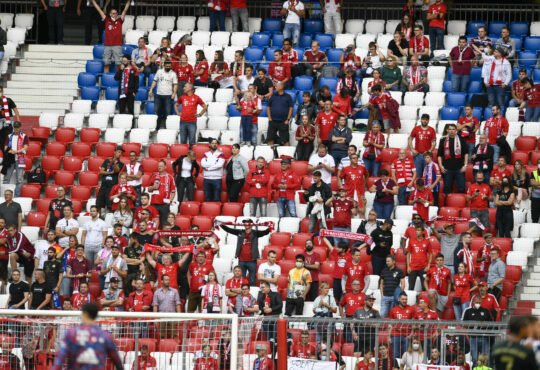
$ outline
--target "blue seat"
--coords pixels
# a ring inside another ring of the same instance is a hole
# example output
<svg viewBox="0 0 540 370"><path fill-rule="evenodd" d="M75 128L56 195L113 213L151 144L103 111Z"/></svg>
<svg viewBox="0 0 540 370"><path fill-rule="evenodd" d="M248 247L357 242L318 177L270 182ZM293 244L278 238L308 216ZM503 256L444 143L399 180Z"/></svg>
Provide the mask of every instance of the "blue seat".
<svg viewBox="0 0 540 370"><path fill-rule="evenodd" d="M283 46L284 38L283 34L274 34L272 37L272 47L277 48L282 48Z"/></svg>
<svg viewBox="0 0 540 370"><path fill-rule="evenodd" d="M107 87L105 91L105 98L108 100L118 100L119 96L118 89L118 87Z"/></svg>
<svg viewBox="0 0 540 370"><path fill-rule="evenodd" d="M357 119L368 119L370 114L370 111L367 109L363 109L355 114L354 118Z"/></svg>
<svg viewBox="0 0 540 370"><path fill-rule="evenodd" d="M338 82L338 78L336 77L321 77L319 81L319 85L320 87L327 86L331 91L335 92L337 87Z"/></svg>
<svg viewBox="0 0 540 370"><path fill-rule="evenodd" d="M482 82L478 81L471 81L469 85L468 92L468 93L473 94L482 93L483 91L483 86Z"/></svg>
<svg viewBox="0 0 540 370"><path fill-rule="evenodd" d="M146 79L144 74L139 74L139 87L146 87Z"/></svg>
<svg viewBox="0 0 540 370"><path fill-rule="evenodd" d="M137 45L125 44L123 45L122 46L122 51L124 56L128 56L131 57L133 50L137 49L138 47Z"/></svg>
<svg viewBox="0 0 540 370"><path fill-rule="evenodd" d="M82 87L81 90L81 99L86 100L91 100L94 102L99 101L100 91L99 87L95 86L90 86L88 87Z"/></svg>
<svg viewBox="0 0 540 370"><path fill-rule="evenodd" d="M148 76L147 86L150 87L154 79L155 75L155 73L154 75L153 73Z"/></svg>
<svg viewBox="0 0 540 370"><path fill-rule="evenodd" d="M147 89L143 87L144 88L139 88L135 97L135 100L138 101L144 102L148 100L148 95L149 93Z"/></svg>
<svg viewBox="0 0 540 370"><path fill-rule="evenodd" d="M155 114L154 103L153 101L147 101L145 105L145 108L146 114Z"/></svg>
<svg viewBox="0 0 540 370"><path fill-rule="evenodd" d="M265 50L265 60L268 61L273 61L274 59L274 52L279 48L272 47L270 47Z"/></svg>
<svg viewBox="0 0 540 370"><path fill-rule="evenodd" d="M528 69L534 66L537 62L537 53L535 52L525 51L519 53L518 61L520 66Z"/></svg>
<svg viewBox="0 0 540 370"><path fill-rule="evenodd" d="M274 33L278 33L281 32L282 28L282 23L280 18L264 18L262 24L262 31L266 31Z"/></svg>
<svg viewBox="0 0 540 370"><path fill-rule="evenodd" d="M338 67L339 67L340 58L343 53L343 50L339 48L329 48L331 49L327 49L326 53L328 58L328 63L334 63L331 65Z"/></svg>
<svg viewBox="0 0 540 370"><path fill-rule="evenodd" d="M295 90L304 91L311 91L313 87L313 80L311 77L307 76L299 76L294 79L294 88Z"/></svg>
<svg viewBox="0 0 540 370"><path fill-rule="evenodd" d="M446 96L446 105L452 107L458 108L463 107L466 103L467 94L466 93L458 92L453 92L451 93L447 93Z"/></svg>
<svg viewBox="0 0 540 370"><path fill-rule="evenodd" d="M469 21L467 25L467 35L472 35L470 36L476 37L478 33L477 32L478 28L482 26L487 27L487 22L485 22L481 20L476 20L474 21Z"/></svg>
<svg viewBox="0 0 540 370"><path fill-rule="evenodd" d="M333 48L333 39L332 35L326 34L317 34L314 39L320 43L320 48L323 52L324 51L329 48Z"/></svg>
<svg viewBox="0 0 540 370"><path fill-rule="evenodd" d="M228 113L229 117L239 117L241 116L241 112L237 109L235 104L229 104L228 109Z"/></svg>
<svg viewBox="0 0 540 370"><path fill-rule="evenodd" d="M324 24L322 20L320 19L305 19L304 22L304 33L309 34L323 33L324 31Z"/></svg>
<svg viewBox="0 0 540 370"><path fill-rule="evenodd" d="M482 75L481 77L482 72L482 68L480 67L475 67L471 69L470 80L471 81L482 81Z"/></svg>
<svg viewBox="0 0 540 370"><path fill-rule="evenodd" d="M492 117L492 114L491 107L486 107L484 110L483 115L483 119L486 120Z"/></svg>
<svg viewBox="0 0 540 370"><path fill-rule="evenodd" d="M507 27L507 23L503 21L491 21L489 24L488 33L498 35L500 38L501 31L503 27Z"/></svg>
<svg viewBox="0 0 540 370"><path fill-rule="evenodd" d="M515 44L515 50L519 52L522 49L523 45L523 38L521 37L511 37Z"/></svg>
<svg viewBox="0 0 540 370"><path fill-rule="evenodd" d="M103 73L101 77L101 87L104 89L109 87L113 87L117 88L119 85L119 81L114 79L115 75L115 73Z"/></svg>
<svg viewBox="0 0 540 370"><path fill-rule="evenodd" d="M260 113L259 112L259 117L268 117L268 110L267 112L268 105L266 104L262 104L261 109L262 109Z"/></svg>
<svg viewBox="0 0 540 370"><path fill-rule="evenodd" d="M519 70L522 69L518 66L516 66L512 68L512 80L517 80L519 76Z"/></svg>
<svg viewBox="0 0 540 370"><path fill-rule="evenodd" d="M453 69L449 68L447 70L446 80L448 81L452 81L452 74L453 76L452 70Z"/></svg>
<svg viewBox="0 0 540 370"><path fill-rule="evenodd" d="M298 57L298 60L301 61L303 60L304 50L305 49L294 48L294 49L297 53Z"/></svg>
<svg viewBox="0 0 540 370"><path fill-rule="evenodd" d="M529 23L527 22L511 22L510 25L510 33L512 37L520 37L527 36L529 32Z"/></svg>
<svg viewBox="0 0 540 370"><path fill-rule="evenodd" d="M301 34L299 40L299 47L304 49L309 48L311 47L312 39L312 35L308 34Z"/></svg>
<svg viewBox="0 0 540 370"><path fill-rule="evenodd" d="M88 87L97 85L96 84L96 75L90 73L84 72L80 72L77 80L79 88L84 87Z"/></svg>
<svg viewBox="0 0 540 370"><path fill-rule="evenodd" d="M533 74L533 81L537 82L540 81L540 70L539 68L535 68L537 69L534 69Z"/></svg>
<svg viewBox="0 0 540 370"><path fill-rule="evenodd" d="M291 96L293 102L295 102L297 98L298 92L299 91L293 90L285 90L285 92Z"/></svg>
<svg viewBox="0 0 540 370"><path fill-rule="evenodd" d="M98 44L93 46L93 58L97 60L101 60L103 59L104 51L104 45L102 44Z"/></svg>
<svg viewBox="0 0 540 370"><path fill-rule="evenodd" d="M447 93L451 93L453 91L452 86L452 82L447 80L443 82L443 92Z"/></svg>
<svg viewBox="0 0 540 370"><path fill-rule="evenodd" d="M263 58L263 49L255 47L249 47L245 49L244 50L244 56L246 61L252 63L256 63L262 60Z"/></svg>
<svg viewBox="0 0 540 370"><path fill-rule="evenodd" d="M536 53L540 50L540 37L526 37L525 39L524 46L524 50Z"/></svg>
<svg viewBox="0 0 540 370"><path fill-rule="evenodd" d="M484 110L480 107L473 107L473 110L472 115L477 118L480 122L482 121L483 111Z"/></svg>
<svg viewBox="0 0 540 370"><path fill-rule="evenodd" d="M253 47L258 47L262 48L270 46L270 35L271 34L258 32L259 33L254 33L251 38Z"/></svg>
<svg viewBox="0 0 540 370"><path fill-rule="evenodd" d="M96 75L102 74L104 69L104 65L103 61L99 60L88 60L86 64L86 72Z"/></svg>
<svg viewBox="0 0 540 370"><path fill-rule="evenodd" d="M257 69L262 68L266 70L267 72L269 69L269 63L265 63L267 62L263 63L259 63L257 67Z"/></svg>
<svg viewBox="0 0 540 370"><path fill-rule="evenodd" d="M450 106L444 106L440 111L440 119L443 120L456 120L459 118L460 110L459 108Z"/></svg>

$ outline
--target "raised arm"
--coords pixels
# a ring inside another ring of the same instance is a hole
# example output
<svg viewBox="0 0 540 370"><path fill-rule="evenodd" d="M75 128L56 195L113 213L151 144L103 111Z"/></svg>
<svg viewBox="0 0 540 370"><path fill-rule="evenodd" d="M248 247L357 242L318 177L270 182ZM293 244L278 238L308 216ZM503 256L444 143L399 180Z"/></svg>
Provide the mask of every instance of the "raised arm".
<svg viewBox="0 0 540 370"><path fill-rule="evenodd" d="M127 2L126 0L126 3L121 15L122 20L124 20L125 16L126 16L131 3L132 2L128 0Z"/></svg>
<svg viewBox="0 0 540 370"><path fill-rule="evenodd" d="M92 4L96 10L99 14L103 22L104 19L105 21L106 15L99 5L100 4L97 4L95 0L92 0ZM127 3L128 7L129 5L129 0Z"/></svg>

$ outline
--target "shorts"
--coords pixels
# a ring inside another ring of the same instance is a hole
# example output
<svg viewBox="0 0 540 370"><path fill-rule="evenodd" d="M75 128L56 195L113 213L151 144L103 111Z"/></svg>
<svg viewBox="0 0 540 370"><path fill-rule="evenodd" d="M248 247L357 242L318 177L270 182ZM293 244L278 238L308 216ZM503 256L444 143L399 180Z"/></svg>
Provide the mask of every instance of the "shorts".
<svg viewBox="0 0 540 370"><path fill-rule="evenodd" d="M188 296L188 312L191 313L197 312L197 308L198 310L199 308L202 313L202 299L201 292L190 292Z"/></svg>
<svg viewBox="0 0 540 370"><path fill-rule="evenodd" d="M18 257L18 264L23 266L25 276L28 277L32 277L34 270L35 265L34 263L34 259L32 258L29 259L24 256L21 251L21 253L17 253Z"/></svg>
<svg viewBox="0 0 540 370"><path fill-rule="evenodd" d="M289 142L289 125L285 124L284 121L277 121L271 120L269 123L267 134L267 140L275 142L281 145L285 143Z"/></svg>
<svg viewBox="0 0 540 370"><path fill-rule="evenodd" d="M429 289L428 293L433 293L436 295L437 303L437 310L443 312L448 301L448 296L443 296L438 293L435 289Z"/></svg>
<svg viewBox="0 0 540 370"><path fill-rule="evenodd" d="M120 64L122 56L123 56L122 46L105 46L104 49L103 60L105 65L110 65L112 60L116 65Z"/></svg>

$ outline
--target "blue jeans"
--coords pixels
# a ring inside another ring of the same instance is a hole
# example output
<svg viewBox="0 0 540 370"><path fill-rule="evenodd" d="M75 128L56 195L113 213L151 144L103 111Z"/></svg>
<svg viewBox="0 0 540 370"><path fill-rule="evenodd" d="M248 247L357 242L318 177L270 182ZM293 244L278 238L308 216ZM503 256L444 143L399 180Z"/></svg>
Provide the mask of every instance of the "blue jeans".
<svg viewBox="0 0 540 370"><path fill-rule="evenodd" d="M451 170L447 169L445 174L443 174L444 184L444 193L447 194L452 193L453 184L455 180L460 194L465 192L465 173L460 170Z"/></svg>
<svg viewBox="0 0 540 370"><path fill-rule="evenodd" d="M225 31L225 16L226 12L224 11L209 11L210 23L210 31ZM218 24L215 23L217 22Z"/></svg>
<svg viewBox="0 0 540 370"><path fill-rule="evenodd" d="M423 173L425 165L425 162L423 154L419 153L414 158L414 162L416 170L417 178L423 177Z"/></svg>
<svg viewBox="0 0 540 370"><path fill-rule="evenodd" d="M336 164L339 164L343 158L347 157L347 152L345 151L341 151L337 150L339 151L331 151L330 154L333 157Z"/></svg>
<svg viewBox="0 0 540 370"><path fill-rule="evenodd" d="M293 46L297 46L298 44L300 33L300 24L290 23L285 23L283 31L283 35L285 39L287 38L292 39L293 43Z"/></svg>
<svg viewBox="0 0 540 370"><path fill-rule="evenodd" d="M468 143L466 144L467 146L469 157L470 158L471 158L473 151L475 147L475 143Z"/></svg>
<svg viewBox="0 0 540 370"><path fill-rule="evenodd" d="M386 318L388 316L389 312L394 305L394 297L392 296L382 296L381 309L381 310L380 314L382 318Z"/></svg>
<svg viewBox="0 0 540 370"><path fill-rule="evenodd" d="M382 219L386 219L391 218L392 213L394 208L394 203L383 203L376 201L374 201L373 206L377 214L377 218Z"/></svg>
<svg viewBox="0 0 540 370"><path fill-rule="evenodd" d="M195 144L196 144L196 139L197 123L195 122L186 122L180 121L179 143L184 144L189 143L190 147Z"/></svg>
<svg viewBox="0 0 540 370"><path fill-rule="evenodd" d="M351 230L351 228L341 227L333 227L333 230L348 232L352 231ZM341 241L348 243L349 243L349 239L345 239L339 238L334 237L334 245L336 245Z"/></svg>
<svg viewBox="0 0 540 370"><path fill-rule="evenodd" d="M452 91L455 92L467 92L470 76L468 75L462 75L452 74Z"/></svg>
<svg viewBox="0 0 540 370"><path fill-rule="evenodd" d="M505 100L505 89L501 86L488 86L487 88L488 100L488 104L489 106L493 106L494 104L498 104L501 108L501 110L504 106Z"/></svg>
<svg viewBox="0 0 540 370"><path fill-rule="evenodd" d="M379 171L381 163L373 159L367 159L363 158L364 164L370 175L375 177L378 176Z"/></svg>
<svg viewBox="0 0 540 370"><path fill-rule="evenodd" d="M221 179L204 179L203 183L203 187L205 199L206 202L213 202L211 201L220 202L221 200Z"/></svg>
<svg viewBox="0 0 540 370"><path fill-rule="evenodd" d="M280 218L282 217L286 217L286 208L287 208L290 215L290 217L297 217L296 211L295 202L294 200L289 200L285 198L278 198L277 203L278 213Z"/></svg>
<svg viewBox="0 0 540 370"><path fill-rule="evenodd" d="M0 51L0 62L3 60L5 53L2 51Z"/></svg>
<svg viewBox="0 0 540 370"><path fill-rule="evenodd" d="M514 99L511 99L509 102L508 106L511 107L519 107L520 104Z"/></svg>
<svg viewBox="0 0 540 370"><path fill-rule="evenodd" d="M407 200L410 193L411 192L407 191L407 186L400 186L398 190L398 199L399 205L407 205Z"/></svg>
<svg viewBox="0 0 540 370"><path fill-rule="evenodd" d="M525 121L528 122L538 122L540 118L540 107L529 107L529 103L527 103L525 113Z"/></svg>
<svg viewBox="0 0 540 370"><path fill-rule="evenodd" d="M443 50L444 48L444 29L432 27L430 27L429 31L429 35L430 47L433 55L433 50Z"/></svg>
<svg viewBox="0 0 540 370"><path fill-rule="evenodd" d="M251 142L253 141L252 134L253 129L252 126L253 126L252 121L252 116L241 116L241 120L240 141L243 142Z"/></svg>
<svg viewBox="0 0 540 370"><path fill-rule="evenodd" d="M171 95L159 95L155 94L154 97L154 110L158 116L158 120L157 129L165 127L165 121L167 117L171 112L172 104Z"/></svg>
<svg viewBox="0 0 540 370"><path fill-rule="evenodd" d="M408 338L404 336L393 336L391 337L392 349L392 355L394 359L401 358L403 354L403 353L407 351L408 342Z"/></svg>
<svg viewBox="0 0 540 370"><path fill-rule="evenodd" d="M490 353L490 337L474 336L470 336L470 346L472 361L475 367L477 363L478 354L482 353L486 353L486 354Z"/></svg>
<svg viewBox="0 0 540 370"><path fill-rule="evenodd" d="M497 163L500 155L500 147L496 144L490 144L494 152L493 157L493 161L494 167Z"/></svg>
<svg viewBox="0 0 540 370"><path fill-rule="evenodd" d="M243 277L248 277L251 286L255 286L256 284L256 273L257 265L256 261L250 261L244 262L240 261L239 263L239 267L241 268Z"/></svg>

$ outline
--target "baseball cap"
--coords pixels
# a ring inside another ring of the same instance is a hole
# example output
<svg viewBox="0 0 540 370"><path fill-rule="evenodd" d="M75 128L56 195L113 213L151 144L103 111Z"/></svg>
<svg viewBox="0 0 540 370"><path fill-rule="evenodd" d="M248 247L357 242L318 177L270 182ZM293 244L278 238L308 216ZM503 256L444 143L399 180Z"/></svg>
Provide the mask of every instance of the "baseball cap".
<svg viewBox="0 0 540 370"><path fill-rule="evenodd" d="M385 219L384 222L386 224L392 225L393 227L394 223L393 220L388 218L389 219Z"/></svg>
<svg viewBox="0 0 540 370"><path fill-rule="evenodd" d="M367 295L366 295L365 299L368 300L374 300L376 299L374 295L371 293Z"/></svg>
<svg viewBox="0 0 540 370"><path fill-rule="evenodd" d="M117 277L113 277L110 279L110 283L119 283L119 279Z"/></svg>

